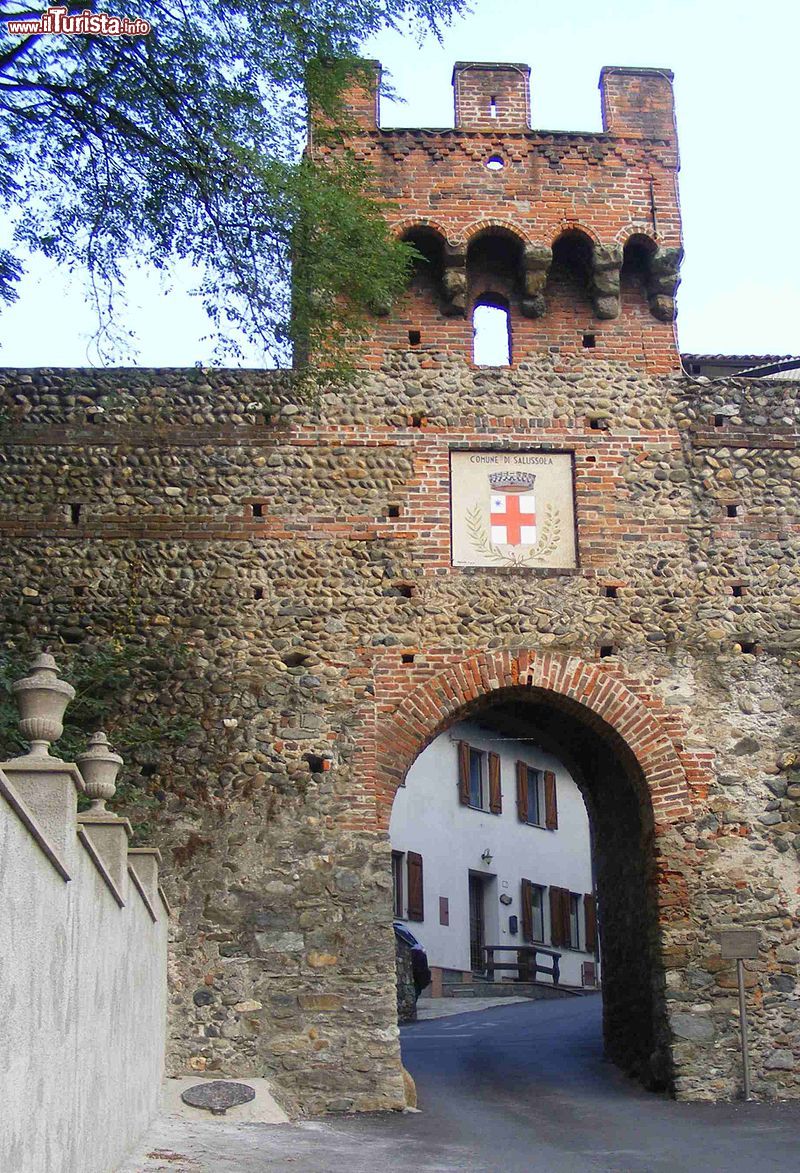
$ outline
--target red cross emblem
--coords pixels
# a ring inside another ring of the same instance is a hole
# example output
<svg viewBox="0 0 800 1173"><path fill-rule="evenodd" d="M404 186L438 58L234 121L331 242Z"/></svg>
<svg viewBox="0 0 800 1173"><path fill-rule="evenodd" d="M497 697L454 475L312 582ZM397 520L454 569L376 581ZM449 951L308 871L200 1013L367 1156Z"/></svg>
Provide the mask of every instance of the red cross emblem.
<svg viewBox="0 0 800 1173"><path fill-rule="evenodd" d="M536 524L535 501L533 494L501 494L492 496L490 514L491 540L493 544L505 544L515 546L522 544L536 544Z"/></svg>

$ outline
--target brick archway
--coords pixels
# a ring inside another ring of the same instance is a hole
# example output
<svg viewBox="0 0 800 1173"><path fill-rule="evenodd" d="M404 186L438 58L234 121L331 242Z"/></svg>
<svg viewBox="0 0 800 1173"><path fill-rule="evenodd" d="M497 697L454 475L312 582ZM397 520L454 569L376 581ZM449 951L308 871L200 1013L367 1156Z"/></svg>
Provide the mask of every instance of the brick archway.
<svg viewBox="0 0 800 1173"><path fill-rule="evenodd" d="M417 756L463 709L503 689L529 687L575 703L582 709L584 722L596 728L607 727L623 742L637 762L646 785L656 824L679 820L691 815L689 772L696 764L673 741L674 718L661 711L661 703L640 685L624 678L617 664L612 667L553 652L520 651L515 653L500 650L468 653L452 659L449 665L415 686L384 721L378 721L377 738L378 819L387 828L394 795Z"/></svg>
<svg viewBox="0 0 800 1173"><path fill-rule="evenodd" d="M458 654L440 652L419 668L415 687L395 671L376 675L375 801L378 828L388 829L395 792L419 753L457 719L475 719L523 722L546 750L562 760L581 789L590 818L602 945L604 1039L608 1057L652 1088L666 1089L673 1085L674 1053L665 1002L667 958L664 948L664 928L688 907L687 881L675 851L668 848L671 827L692 817L691 790L706 763L685 752L677 719L646 686L627 675L618 660L592 662L553 652L485 650ZM405 683L404 693L391 708L389 696Z"/></svg>

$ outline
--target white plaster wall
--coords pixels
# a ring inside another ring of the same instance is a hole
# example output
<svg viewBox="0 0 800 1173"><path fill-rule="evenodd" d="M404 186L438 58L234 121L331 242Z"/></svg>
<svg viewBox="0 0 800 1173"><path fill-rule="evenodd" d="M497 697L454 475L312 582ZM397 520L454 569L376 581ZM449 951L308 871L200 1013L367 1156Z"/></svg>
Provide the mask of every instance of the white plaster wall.
<svg viewBox="0 0 800 1173"><path fill-rule="evenodd" d="M163 907L157 909L159 920L153 923L138 892L130 883L125 907L120 909L77 836L70 843L66 864L73 878L67 883L58 875L4 798L0 796L0 967L3 1110L0 1114L0 1169L5 1173L113 1173L156 1114L163 1075L166 1002L167 915Z"/></svg>
<svg viewBox="0 0 800 1173"><path fill-rule="evenodd" d="M524 742L511 742L469 723L459 723L440 736L417 758L395 799L390 826L391 845L395 851L417 851L423 856L424 921L407 923L426 949L430 965L465 971L470 970L468 884L469 871L496 878L485 899L487 944L523 944L519 881L524 877L545 887L558 886L580 894L593 892L589 827L585 805L576 784L559 761ZM501 754L502 815L495 815L459 804L457 744L462 739L475 748ZM515 764L519 759L540 770L553 770L557 778L558 831L522 824L517 817ZM561 979L564 984L581 985L581 962L595 959L593 954L561 948ZM439 896L449 897L449 927L439 925ZM549 899L545 894L545 948L550 946ZM518 916L519 932L515 937L508 933L508 919L511 914ZM490 866L481 863L481 855L487 847L493 858ZM585 924L581 907L580 944L585 945ZM512 898L509 906L500 905L499 896L504 893ZM514 954L502 959L513 962Z"/></svg>

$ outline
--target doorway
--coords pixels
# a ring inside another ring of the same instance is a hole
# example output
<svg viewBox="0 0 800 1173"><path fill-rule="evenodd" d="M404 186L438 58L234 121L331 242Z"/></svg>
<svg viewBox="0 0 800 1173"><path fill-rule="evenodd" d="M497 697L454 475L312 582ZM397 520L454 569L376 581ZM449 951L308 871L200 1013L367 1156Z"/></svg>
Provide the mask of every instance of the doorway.
<svg viewBox="0 0 800 1173"><path fill-rule="evenodd" d="M473 975L483 975L485 970L484 949L486 942L485 905L485 882L482 876L469 873L469 922L470 944L470 964Z"/></svg>

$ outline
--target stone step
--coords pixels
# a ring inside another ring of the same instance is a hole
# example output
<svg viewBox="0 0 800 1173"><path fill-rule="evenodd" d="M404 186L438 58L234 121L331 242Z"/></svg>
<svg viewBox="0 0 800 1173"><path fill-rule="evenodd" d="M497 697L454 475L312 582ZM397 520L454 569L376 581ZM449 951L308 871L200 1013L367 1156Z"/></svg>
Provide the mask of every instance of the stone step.
<svg viewBox="0 0 800 1173"><path fill-rule="evenodd" d="M534 999L560 998L586 995L598 991L594 988L575 987L562 984L554 987L552 983L538 982L506 982L494 983L483 980L475 980L470 983L456 983L443 985L442 997L475 998L502 997L526 997Z"/></svg>

